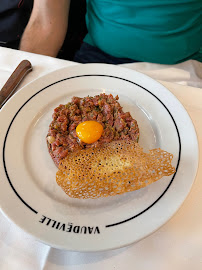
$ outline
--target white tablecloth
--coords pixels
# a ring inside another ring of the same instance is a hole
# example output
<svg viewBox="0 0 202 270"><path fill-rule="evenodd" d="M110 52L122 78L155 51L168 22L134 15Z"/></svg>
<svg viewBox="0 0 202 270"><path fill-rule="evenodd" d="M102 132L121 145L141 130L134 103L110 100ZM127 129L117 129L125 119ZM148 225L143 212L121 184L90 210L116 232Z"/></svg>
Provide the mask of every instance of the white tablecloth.
<svg viewBox="0 0 202 270"><path fill-rule="evenodd" d="M18 269L35 270L37 269L58 270L66 269L71 270L96 270L107 269L118 270L122 269L133 270L135 269L140 270L171 270L202 270L202 163L200 162L197 178L189 195L178 212L166 224L153 234L139 242L124 248L111 251L92 253L83 253L63 251L48 246L37 241L32 237L24 232L9 221L0 212L0 270L6 270ZM202 150L202 64L195 61L187 61L187 62L173 66L144 63L125 64L123 66L142 72L159 81L165 86L177 97L187 110L195 126L197 133L200 147ZM9 49L0 47L0 89L15 68L22 59L29 59L35 69L28 75L20 86L21 87L35 79L51 71L64 67L77 64L72 62L52 58Z"/></svg>

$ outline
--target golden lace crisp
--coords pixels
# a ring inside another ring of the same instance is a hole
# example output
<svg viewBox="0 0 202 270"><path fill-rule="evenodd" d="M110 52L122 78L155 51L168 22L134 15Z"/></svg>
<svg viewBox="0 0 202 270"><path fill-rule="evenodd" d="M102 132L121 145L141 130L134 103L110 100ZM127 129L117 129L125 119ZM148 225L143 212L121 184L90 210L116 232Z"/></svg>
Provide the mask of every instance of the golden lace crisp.
<svg viewBox="0 0 202 270"><path fill-rule="evenodd" d="M107 197L125 193L143 188L165 176L171 175L175 172L175 168L171 164L173 155L161 149L154 149L149 151L149 153L144 153L143 150L138 143L131 141L122 141L114 141L99 148L90 148L71 153L64 159L60 162L58 171L56 175L57 184L61 187L68 196L81 199Z"/></svg>

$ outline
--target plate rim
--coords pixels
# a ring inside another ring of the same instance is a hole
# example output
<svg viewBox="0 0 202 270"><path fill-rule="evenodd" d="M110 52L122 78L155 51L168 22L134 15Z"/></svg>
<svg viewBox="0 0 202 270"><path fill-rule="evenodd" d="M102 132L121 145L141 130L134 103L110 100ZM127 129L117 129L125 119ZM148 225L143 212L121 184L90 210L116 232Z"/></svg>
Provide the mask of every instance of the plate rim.
<svg viewBox="0 0 202 270"><path fill-rule="evenodd" d="M191 121L191 122L196 135L196 133L195 128L189 115L183 106L177 98L164 86L158 82L154 80L146 75L142 74L145 77L149 78L156 83L157 83L167 91L165 92L168 92L181 104L184 110L184 112L186 112L188 117ZM28 87L37 81L38 82L45 77L50 77L53 73L54 75L55 71L52 72L47 74L41 77L36 79L23 87L21 90ZM164 225L175 213L173 213L170 217L169 219L168 219L155 230L146 235L137 241L141 240L141 239L146 237L151 234L155 231L159 229L158 228ZM56 70L56 72L60 72L63 73L63 71L69 69L67 70L77 67L78 69L78 65L74 66L73 66ZM91 67L97 65L95 66L101 65L102 67L106 65L107 64L87 64L88 66L90 65ZM191 187L185 198L176 211L176 213L188 195L191 190ZM93 251L110 250L108 249L100 249L96 250L81 250L84 251ZM131 71L133 72L140 73L135 71L126 69L124 67L124 70L127 74L127 71ZM134 243L134 241L130 242L132 243L126 243L125 245L117 247L118 248ZM197 169L195 175L193 182L192 180L192 187L196 177ZM197 164L199 164L199 152L198 150L198 155ZM198 144L197 135L196 138L197 147L198 149ZM136 84L142 88L144 88L144 87L135 83ZM43 242L35 236L33 235L36 238L41 242ZM16 98L17 95L15 95L12 99ZM45 88L49 87L51 85L47 85ZM6 216L10 221L10 219L6 214ZM118 67L120 70L120 68L123 69L122 67ZM2 209L2 211L4 214L5 215L4 211ZM98 74L94 74L95 77ZM5 107L6 109L6 104L3 108ZM25 231L26 231L24 228L22 229ZM108 66L113 66L111 65L107 65ZM15 223L13 220L11 221ZM72 250L70 249L68 248L68 250ZM112 248L110 249L114 249L116 248ZM55 84L56 82L52 83ZM162 103L161 99L160 102ZM15 224L18 226L20 225ZM29 232L28 232L29 234L31 233ZM53 246L53 244L50 245ZM1 118L1 113L0 116Z"/></svg>

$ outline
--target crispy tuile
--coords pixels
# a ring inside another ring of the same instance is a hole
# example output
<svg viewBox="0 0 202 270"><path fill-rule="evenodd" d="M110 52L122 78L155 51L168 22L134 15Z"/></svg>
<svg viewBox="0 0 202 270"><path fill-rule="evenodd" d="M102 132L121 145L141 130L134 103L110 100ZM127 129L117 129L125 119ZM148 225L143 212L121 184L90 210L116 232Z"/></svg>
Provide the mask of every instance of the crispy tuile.
<svg viewBox="0 0 202 270"><path fill-rule="evenodd" d="M175 172L175 168L171 164L173 155L161 149L154 149L149 151L149 153L144 153L143 150L138 143L131 141L122 141L114 141L99 148L90 148L71 153L64 159L60 162L58 171L56 175L57 184L63 189L68 196L81 199L107 197L125 193L143 188L165 176L171 175Z"/></svg>

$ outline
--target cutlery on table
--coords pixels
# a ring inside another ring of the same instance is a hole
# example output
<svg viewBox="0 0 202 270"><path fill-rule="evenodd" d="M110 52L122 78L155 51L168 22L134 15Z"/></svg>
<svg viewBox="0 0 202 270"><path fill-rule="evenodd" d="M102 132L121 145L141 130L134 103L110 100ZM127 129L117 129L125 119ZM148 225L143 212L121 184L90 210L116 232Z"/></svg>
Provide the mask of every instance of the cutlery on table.
<svg viewBox="0 0 202 270"><path fill-rule="evenodd" d="M26 75L32 70L32 66L30 62L27 60L23 60L17 67L8 79L5 84L0 91L0 108L4 105L9 98L15 93L18 86Z"/></svg>

